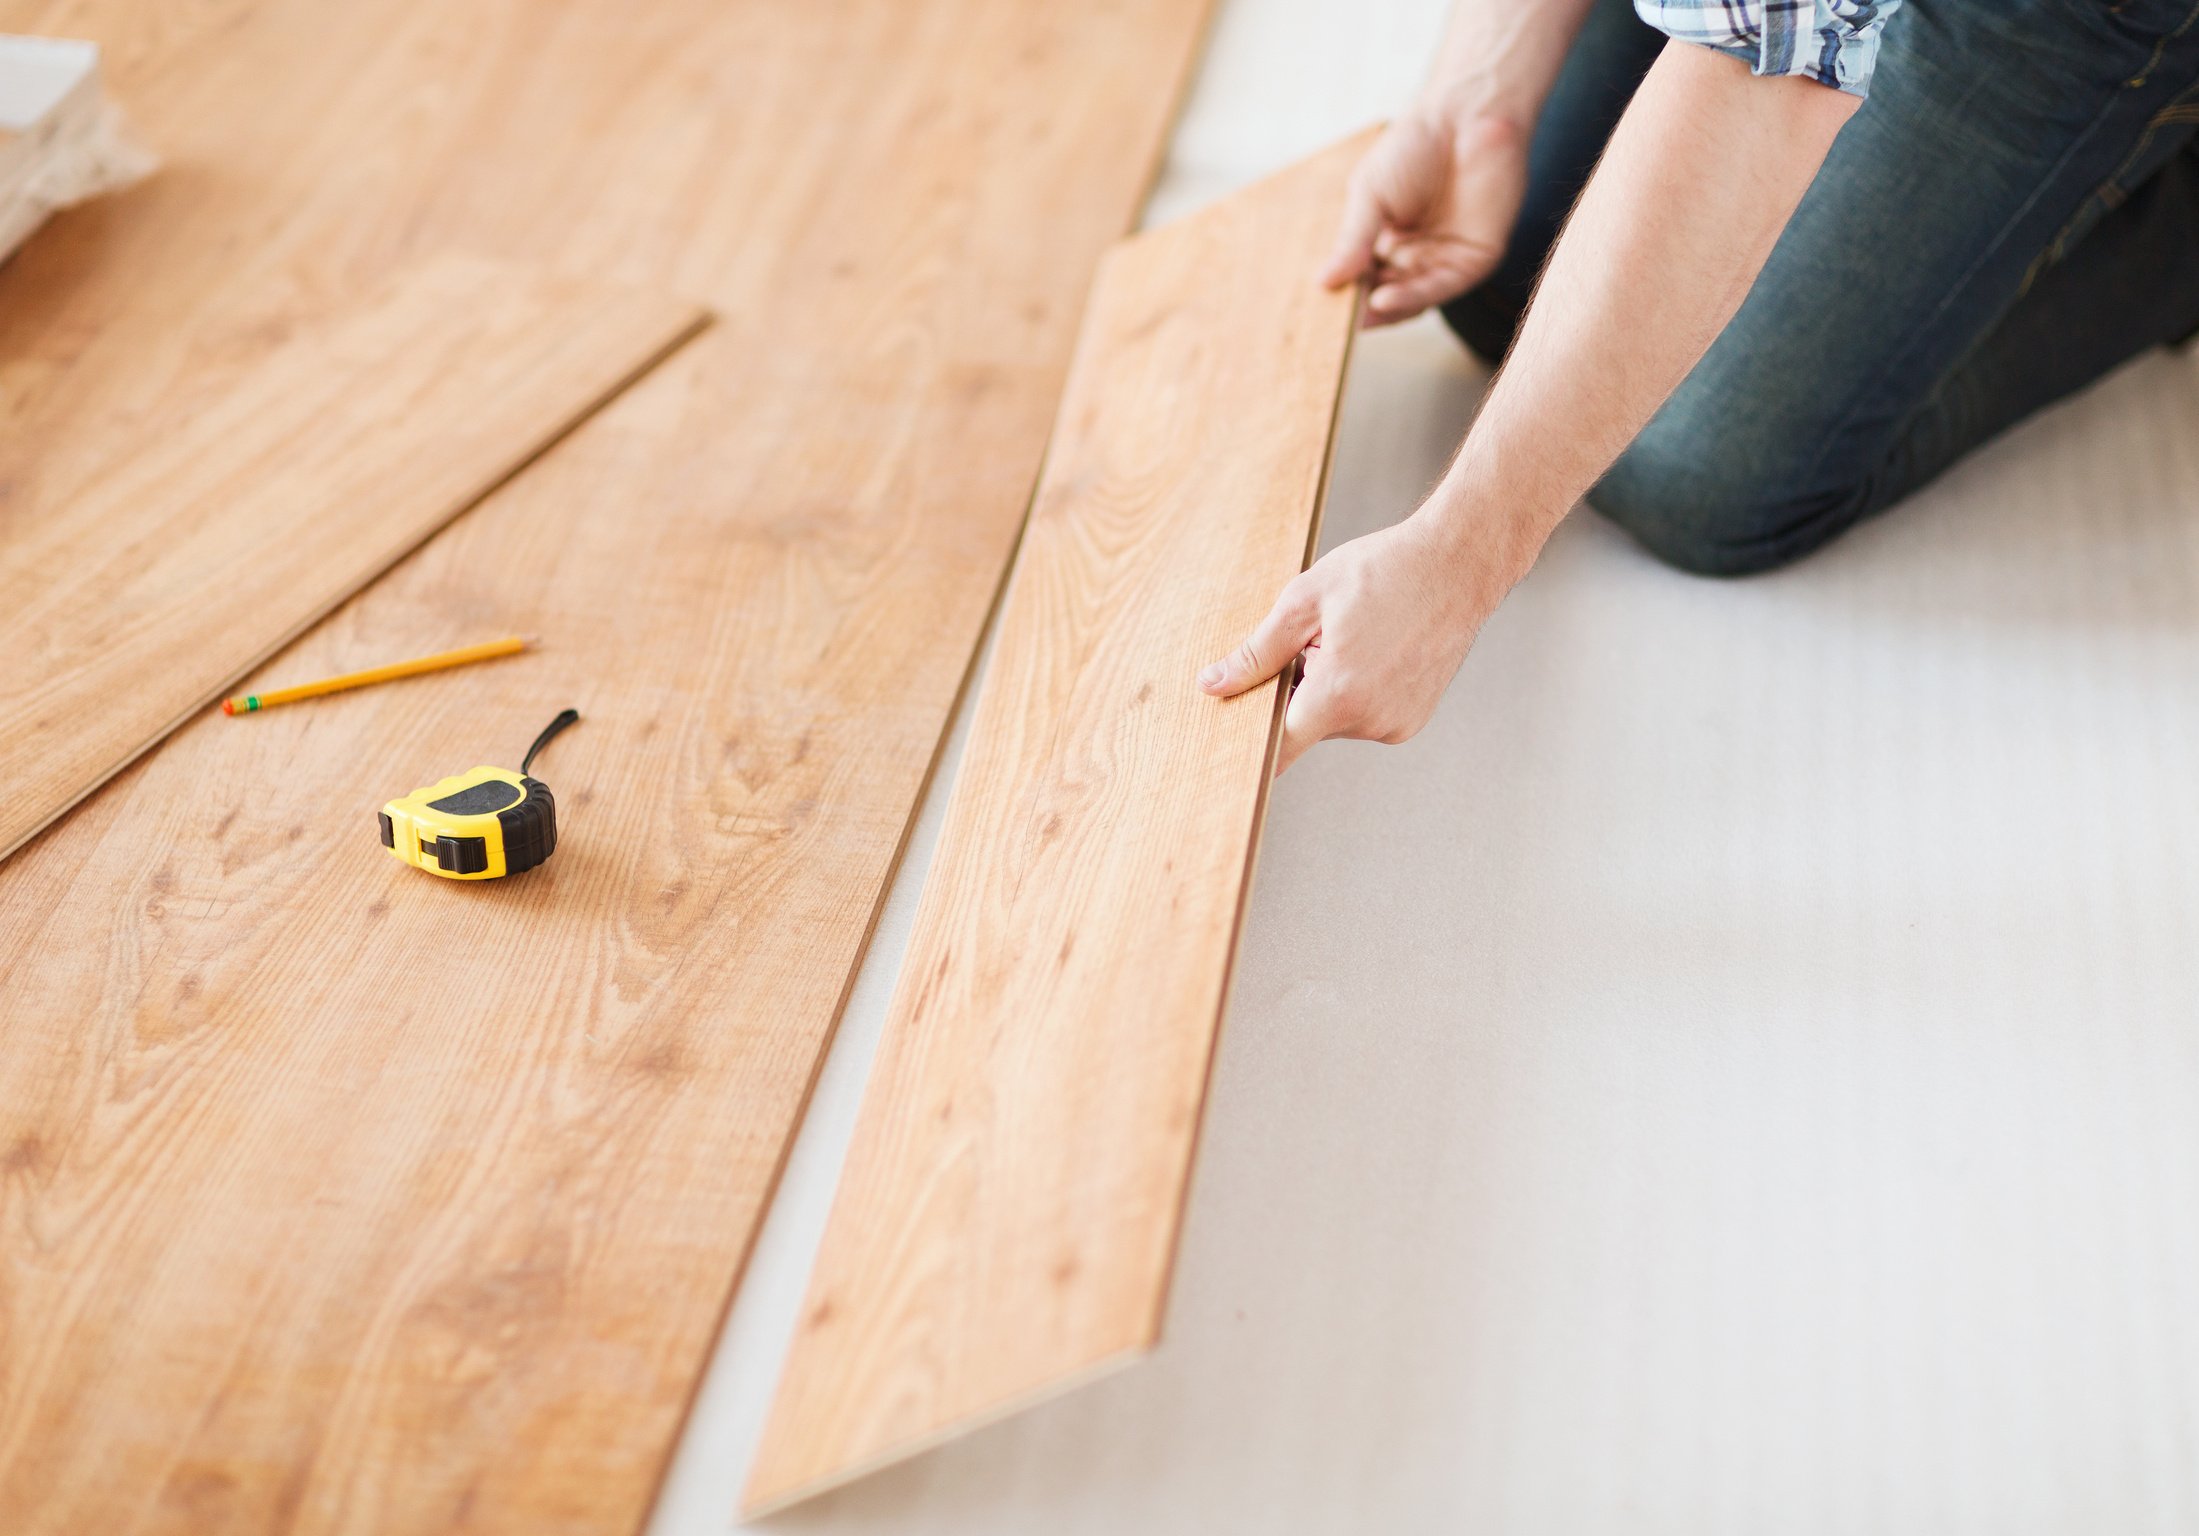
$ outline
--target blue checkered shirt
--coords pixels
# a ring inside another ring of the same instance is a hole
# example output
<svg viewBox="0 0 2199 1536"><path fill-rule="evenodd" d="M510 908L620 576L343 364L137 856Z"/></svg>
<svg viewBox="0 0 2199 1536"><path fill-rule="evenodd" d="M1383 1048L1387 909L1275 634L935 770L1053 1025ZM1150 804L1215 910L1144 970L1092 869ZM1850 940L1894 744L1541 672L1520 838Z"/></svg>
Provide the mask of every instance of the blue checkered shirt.
<svg viewBox="0 0 2199 1536"><path fill-rule="evenodd" d="M1635 0L1636 11L1645 22L1675 39L1710 47L1743 60L1757 75L1806 77L1859 97L1867 95L1883 26L1902 0Z"/></svg>

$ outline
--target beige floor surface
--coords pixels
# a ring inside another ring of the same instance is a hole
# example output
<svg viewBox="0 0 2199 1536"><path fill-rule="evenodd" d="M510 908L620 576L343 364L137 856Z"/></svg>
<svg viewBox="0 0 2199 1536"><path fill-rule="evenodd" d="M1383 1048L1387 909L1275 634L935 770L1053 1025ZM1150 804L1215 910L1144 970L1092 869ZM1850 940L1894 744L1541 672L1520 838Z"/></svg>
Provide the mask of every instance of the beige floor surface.
<svg viewBox="0 0 2199 1536"><path fill-rule="evenodd" d="M1220 1058L1166 1343L1149 1362L769 1522L806 1533L1689 1533L2166 1533L2199 1530L2199 356L2156 354L2019 430L1889 517L1789 573L1721 585L1665 572L1588 514L1576 515L1485 634L1433 726L1405 748L1324 747L1278 787ZM952 774L936 785L652 1528L660 1536L724 1530L776 1372ZM1154 210L1164 217L1290 158L1403 99L1438 8L1234 0L1226 8ZM1440 468L1481 382L1443 333L1425 325L1369 338L1350 389L1328 524L1331 544L1396 517Z"/></svg>

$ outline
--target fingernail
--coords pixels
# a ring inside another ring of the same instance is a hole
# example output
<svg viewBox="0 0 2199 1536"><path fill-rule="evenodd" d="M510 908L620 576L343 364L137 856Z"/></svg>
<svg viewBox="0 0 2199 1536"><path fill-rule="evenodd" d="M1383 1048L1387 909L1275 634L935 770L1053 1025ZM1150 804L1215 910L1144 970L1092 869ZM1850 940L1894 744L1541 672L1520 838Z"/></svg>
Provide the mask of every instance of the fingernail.
<svg viewBox="0 0 2199 1536"><path fill-rule="evenodd" d="M1201 686L1211 688L1220 684L1225 674L1225 669L1222 663L1216 661L1203 668L1198 675L1198 681Z"/></svg>

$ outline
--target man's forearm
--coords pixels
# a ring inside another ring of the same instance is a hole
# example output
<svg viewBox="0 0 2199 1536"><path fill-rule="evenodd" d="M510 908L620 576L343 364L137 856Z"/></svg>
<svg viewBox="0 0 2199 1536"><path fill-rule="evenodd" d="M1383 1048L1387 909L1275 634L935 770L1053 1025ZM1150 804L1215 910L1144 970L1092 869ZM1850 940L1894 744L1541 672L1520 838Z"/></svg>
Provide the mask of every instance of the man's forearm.
<svg viewBox="0 0 2199 1536"><path fill-rule="evenodd" d="M1630 105L1553 253L1515 345L1451 469L1422 510L1466 575L1493 601L1525 572L1553 528L1621 453L1706 350L1741 303L1855 102L1810 80L1755 78L1740 62L1700 47L1668 44Z"/></svg>
<svg viewBox="0 0 2199 1536"><path fill-rule="evenodd" d="M1503 117L1526 139L1594 0L1454 0L1445 33L1417 104L1418 109Z"/></svg>
<svg viewBox="0 0 2199 1536"><path fill-rule="evenodd" d="M1707 348L1740 304L1854 103L1810 80L1754 78L1739 61L1696 46L1669 45L1635 95L1553 255L1510 357L1443 483L1411 517L1335 548L1289 584L1243 642L1202 669L1198 685L1219 698L1240 694L1302 658L1303 674L1285 709L1279 771L1316 741L1338 737L1403 742L1430 718L1484 620L1532 562L1553 527L1627 446ZM1384 263L1368 305L1417 281L1416 268L1468 248L1483 231L1454 219L1436 240L1413 241L1431 206L1429 172L1447 172L1446 144L1402 118L1355 175L1331 282L1357 279L1372 260ZM1417 289L1389 308L1399 318L1444 296ZM1482 119L1501 139L1514 131L1500 119ZM1390 259L1377 249L1383 237L1397 243Z"/></svg>

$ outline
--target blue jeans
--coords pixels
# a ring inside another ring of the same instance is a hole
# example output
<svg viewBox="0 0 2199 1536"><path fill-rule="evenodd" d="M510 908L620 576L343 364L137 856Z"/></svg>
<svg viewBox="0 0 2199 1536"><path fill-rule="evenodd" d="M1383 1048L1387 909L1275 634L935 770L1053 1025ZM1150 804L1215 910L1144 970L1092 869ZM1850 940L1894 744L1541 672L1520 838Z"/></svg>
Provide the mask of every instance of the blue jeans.
<svg viewBox="0 0 2199 1536"><path fill-rule="evenodd" d="M1703 574L1744 575L1797 559L1927 482L1973 447L2143 350L2199 329L2199 0L1911 0L1888 22L1870 98L1844 129L1745 302L1718 339L1588 499L1668 563ZM1530 188L1505 261L1484 285L1445 308L1453 329L1487 358L1503 355L1558 228L1623 108L1664 42L1621 0L1598 0L1545 108L1530 147ZM1748 148L1733 150L1730 174L1747 174Z"/></svg>

